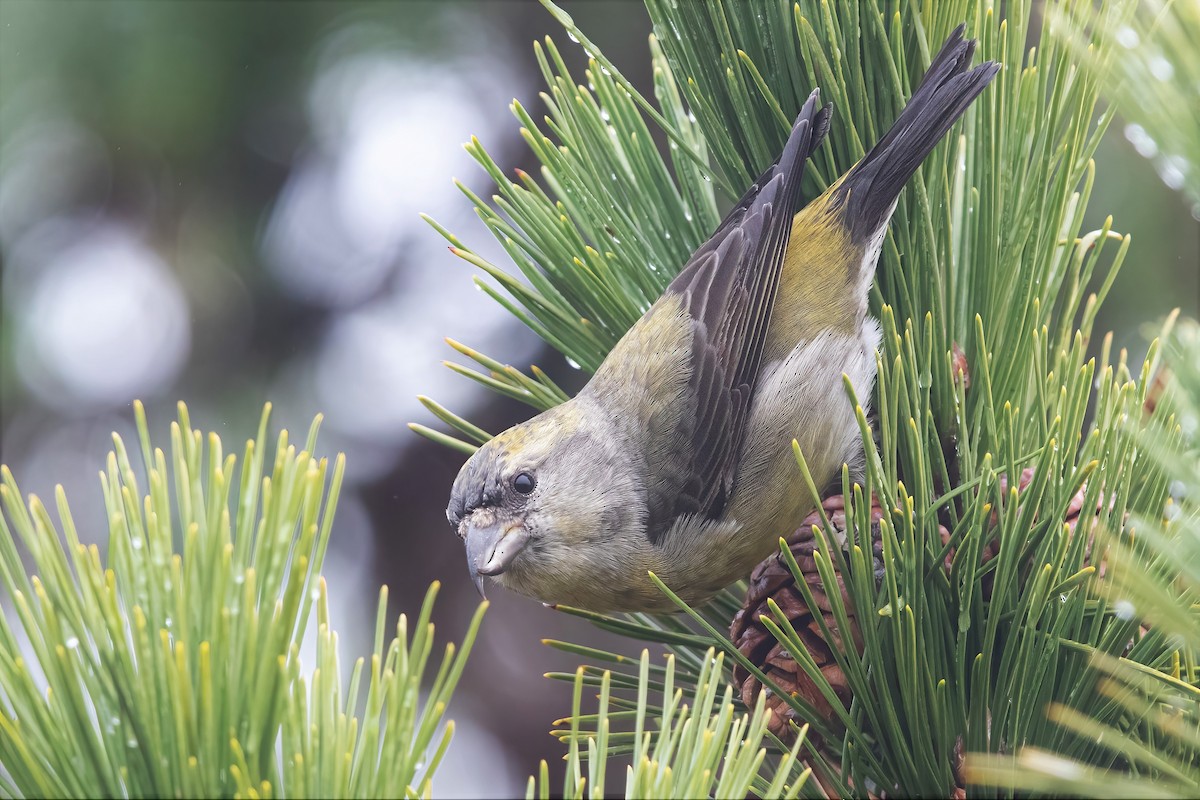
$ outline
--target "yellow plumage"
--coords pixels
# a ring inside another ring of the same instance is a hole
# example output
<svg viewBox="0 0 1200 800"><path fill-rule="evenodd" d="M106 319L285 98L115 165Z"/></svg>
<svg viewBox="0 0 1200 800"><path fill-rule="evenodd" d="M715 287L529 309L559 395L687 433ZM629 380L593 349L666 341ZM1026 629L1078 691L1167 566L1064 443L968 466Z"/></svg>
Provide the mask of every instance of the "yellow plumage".
<svg viewBox="0 0 1200 800"><path fill-rule="evenodd" d="M832 206L836 184L793 216L790 238L768 334L765 359L782 358L799 342L810 338L822 330L829 329L848 334L853 332L859 323L862 299L853 291L854 283L860 280L860 268L865 249L853 242L837 208Z"/></svg>

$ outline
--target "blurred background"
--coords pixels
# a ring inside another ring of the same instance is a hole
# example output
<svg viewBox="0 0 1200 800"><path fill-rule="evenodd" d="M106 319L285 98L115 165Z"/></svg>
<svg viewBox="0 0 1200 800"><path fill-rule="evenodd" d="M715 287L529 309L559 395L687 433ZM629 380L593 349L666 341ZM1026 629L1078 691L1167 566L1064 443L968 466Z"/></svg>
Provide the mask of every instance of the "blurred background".
<svg viewBox="0 0 1200 800"><path fill-rule="evenodd" d="M368 651L378 585L388 583L395 611L414 611L430 580L444 582L437 618L444 636L460 636L477 600L458 539L450 534L442 509L461 457L408 431L409 420L433 424L415 396L428 394L489 430L500 430L530 414L526 408L484 392L442 367L448 335L523 368L535 362L570 391L583 377L471 284L472 272L417 215L426 211L484 256L501 263L503 256L450 180L457 176L476 192L489 193L489 181L459 145L475 134L506 169L534 167L507 106L513 98L536 110L541 83L530 42L552 34L581 79L584 59L536 0L454 0L438 2L0 2L0 454L25 491L45 496L64 484L83 538L106 537L97 475L115 430L132 437L132 398L146 401L153 433L163 442L178 399L187 401L195 426L220 433L232 452L253 432L264 401L274 403L273 423L301 436L315 413L323 412L322 452L345 451L349 468L326 568L335 618L347 659ZM562 752L545 731L569 709L569 688L541 677L548 670L573 670L576 661L539 644L546 637L603 644L592 627L496 590L484 631L455 700L456 740L434 786L438 796L517 795L540 757L555 761ZM1088 229L1112 213L1116 230L1133 234L1133 248L1098 324L1140 361L1157 322L1174 307L1200 317L1200 222L1138 153L1139 136L1118 119L1097 154L1098 172ZM563 5L637 87L651 94L646 13L632 0L567 0Z"/></svg>

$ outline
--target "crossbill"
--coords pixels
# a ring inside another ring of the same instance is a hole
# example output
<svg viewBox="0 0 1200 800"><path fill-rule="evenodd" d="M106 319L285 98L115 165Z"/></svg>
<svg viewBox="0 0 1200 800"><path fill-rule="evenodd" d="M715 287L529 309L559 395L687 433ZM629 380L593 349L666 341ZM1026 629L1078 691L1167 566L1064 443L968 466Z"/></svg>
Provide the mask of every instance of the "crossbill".
<svg viewBox="0 0 1200 800"><path fill-rule="evenodd" d="M815 90L799 113L779 158L757 179L651 307L620 340L576 397L494 437L467 461L455 481L446 515L465 544L470 572L481 592L485 576L522 595L599 611L662 611L674 607L647 577L651 570L689 604L698 604L749 573L819 502L798 479L791 442L797 439L818 487L864 458L858 424L842 387L845 374L861 399L871 395L880 330L868 312L868 295L889 221L906 182L1000 68L994 61L970 68L975 46L960 27L948 38L894 124L869 152L822 194L800 209L800 184L805 162L829 130L831 108L820 107Z"/></svg>

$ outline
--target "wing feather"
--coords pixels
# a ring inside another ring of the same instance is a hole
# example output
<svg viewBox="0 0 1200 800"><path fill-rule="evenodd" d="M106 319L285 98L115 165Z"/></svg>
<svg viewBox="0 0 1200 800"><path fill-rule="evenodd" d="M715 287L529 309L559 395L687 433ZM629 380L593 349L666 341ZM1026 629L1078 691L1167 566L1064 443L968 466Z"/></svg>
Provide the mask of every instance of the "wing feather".
<svg viewBox="0 0 1200 800"><path fill-rule="evenodd" d="M674 498L652 498L671 508L671 513L656 515L665 522L684 513L698 512L709 519L719 517L731 493L745 427L790 232L791 220L799 203L804 163L823 137L828 125L829 108L817 109L818 92L814 92L800 113L779 159L753 184L713 234L694 254L663 295L677 295L692 320L693 347L690 386L696 413L679 421L689 427L691 462ZM657 540L670 525L651 526L650 537Z"/></svg>

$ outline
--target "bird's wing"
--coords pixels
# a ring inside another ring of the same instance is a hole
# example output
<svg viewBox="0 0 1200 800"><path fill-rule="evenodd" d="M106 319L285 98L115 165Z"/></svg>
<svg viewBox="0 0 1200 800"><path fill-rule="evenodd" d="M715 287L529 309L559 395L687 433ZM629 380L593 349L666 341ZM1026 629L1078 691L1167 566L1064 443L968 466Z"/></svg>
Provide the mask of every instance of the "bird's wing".
<svg viewBox="0 0 1200 800"><path fill-rule="evenodd" d="M792 217L799 203L801 179L805 162L828 129L829 107L817 109L818 93L814 91L799 115L780 157L749 189L710 238L695 253L666 290L663 297L676 296L692 319L692 368L689 385L695 402L695 416L680 422L690 427L691 461L673 505L671 517L694 511L711 518L720 515L731 492L745 426L790 232Z"/></svg>

